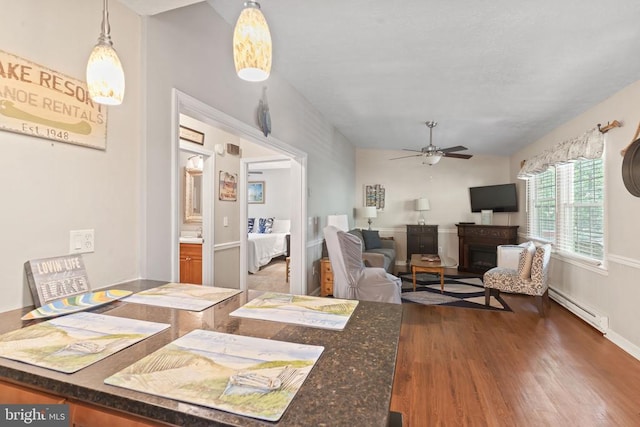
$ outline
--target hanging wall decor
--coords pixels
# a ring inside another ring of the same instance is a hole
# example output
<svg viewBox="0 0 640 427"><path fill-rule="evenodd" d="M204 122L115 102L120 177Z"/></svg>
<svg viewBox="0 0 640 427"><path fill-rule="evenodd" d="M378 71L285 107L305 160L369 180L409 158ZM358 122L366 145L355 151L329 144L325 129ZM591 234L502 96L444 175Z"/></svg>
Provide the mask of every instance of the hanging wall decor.
<svg viewBox="0 0 640 427"><path fill-rule="evenodd" d="M374 185L365 185L364 192L364 206L367 207L375 206L378 209L384 209L385 205L385 189L382 185L376 184Z"/></svg>
<svg viewBox="0 0 640 427"><path fill-rule="evenodd" d="M80 145L98 149L106 150L107 107L91 100L86 83L9 53L0 50L0 91L3 95L0 101L0 129L3 130L56 141Z"/></svg>
<svg viewBox="0 0 640 427"><path fill-rule="evenodd" d="M233 173L226 172L221 170L219 173L219 200L224 201L237 201L237 174Z"/></svg>

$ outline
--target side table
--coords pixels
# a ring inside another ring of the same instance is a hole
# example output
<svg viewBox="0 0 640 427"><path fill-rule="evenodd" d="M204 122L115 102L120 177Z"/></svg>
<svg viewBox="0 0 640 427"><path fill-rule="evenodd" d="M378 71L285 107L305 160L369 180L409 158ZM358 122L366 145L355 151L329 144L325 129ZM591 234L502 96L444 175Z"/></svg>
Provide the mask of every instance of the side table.
<svg viewBox="0 0 640 427"><path fill-rule="evenodd" d="M328 257L325 257L320 260L320 296L325 297L333 294L333 274L330 261Z"/></svg>

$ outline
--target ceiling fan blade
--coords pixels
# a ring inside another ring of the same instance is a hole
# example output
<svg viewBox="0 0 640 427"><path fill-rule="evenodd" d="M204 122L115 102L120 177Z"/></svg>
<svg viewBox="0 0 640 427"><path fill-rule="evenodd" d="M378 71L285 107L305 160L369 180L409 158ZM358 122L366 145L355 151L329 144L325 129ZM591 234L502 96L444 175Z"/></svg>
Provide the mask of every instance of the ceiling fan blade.
<svg viewBox="0 0 640 427"><path fill-rule="evenodd" d="M443 153L444 157L455 158L464 159L468 159L472 157L472 155L466 154L461 154L455 153L445 152Z"/></svg>
<svg viewBox="0 0 640 427"><path fill-rule="evenodd" d="M417 157L422 156L422 152L421 154L411 155L399 157L393 158L388 160L394 160L406 158L413 157Z"/></svg>
<svg viewBox="0 0 640 427"><path fill-rule="evenodd" d="M423 151L423 150L407 149L406 148L402 150L407 151L422 153Z"/></svg>
<svg viewBox="0 0 640 427"><path fill-rule="evenodd" d="M450 147L438 150L444 153L448 153L452 152L459 151L467 150L469 148L462 146L452 146L454 147Z"/></svg>

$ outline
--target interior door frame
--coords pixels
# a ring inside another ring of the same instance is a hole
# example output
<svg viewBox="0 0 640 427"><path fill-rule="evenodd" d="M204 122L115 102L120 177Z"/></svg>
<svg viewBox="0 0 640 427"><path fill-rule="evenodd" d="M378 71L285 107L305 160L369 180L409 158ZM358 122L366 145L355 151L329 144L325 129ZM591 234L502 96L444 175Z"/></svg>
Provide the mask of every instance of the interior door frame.
<svg viewBox="0 0 640 427"><path fill-rule="evenodd" d="M173 244L171 257L172 261L171 270L172 280L179 280L179 259L180 209L179 191L180 179L178 162L180 146L179 139L179 120L181 113L257 144L267 147L291 158L292 175L299 179L292 179L292 209L291 228L290 251L296 255L291 257L290 272L290 284L292 294L307 294L307 253L306 248L307 184L306 180L307 154L302 151L271 136L267 139L260 130L228 115L175 88L172 88L172 176L173 184L171 189L172 219L171 235ZM206 269L205 264L210 264L212 279L215 253L214 249L208 258L204 258L204 246L203 249L203 281ZM240 248L240 268L247 265L246 258L246 246L242 246L242 237L239 242ZM210 242L215 242L211 224L206 230L203 222L203 236ZM241 218L243 211L246 222L246 192L239 191L241 207ZM240 289L246 290L246 271L240 270ZM216 162L212 162L210 170L214 169ZM210 156L210 161L216 157ZM213 212L209 217L213 217ZM244 241L246 245L246 235Z"/></svg>

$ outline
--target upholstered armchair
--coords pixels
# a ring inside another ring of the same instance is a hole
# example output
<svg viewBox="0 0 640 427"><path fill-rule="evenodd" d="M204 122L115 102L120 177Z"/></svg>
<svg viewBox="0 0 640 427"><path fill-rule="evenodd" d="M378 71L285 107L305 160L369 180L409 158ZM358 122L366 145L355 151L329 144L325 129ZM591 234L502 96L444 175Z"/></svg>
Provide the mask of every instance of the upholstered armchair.
<svg viewBox="0 0 640 427"><path fill-rule="evenodd" d="M324 228L325 240L334 277L333 284L333 295L337 298L396 303L401 304L401 280L387 272L384 268L372 267L367 267L363 264L361 241L358 237L340 230L331 225Z"/></svg>
<svg viewBox="0 0 640 427"><path fill-rule="evenodd" d="M486 272L483 279L485 290L485 305L489 306L491 294L497 296L501 292L531 295L536 297L536 302L540 316L546 316L546 310L550 305L548 293L548 272L551 253L551 245L547 244L537 247L531 242L527 242L520 245L508 245L498 246L498 266Z"/></svg>

